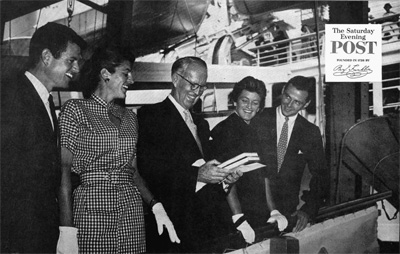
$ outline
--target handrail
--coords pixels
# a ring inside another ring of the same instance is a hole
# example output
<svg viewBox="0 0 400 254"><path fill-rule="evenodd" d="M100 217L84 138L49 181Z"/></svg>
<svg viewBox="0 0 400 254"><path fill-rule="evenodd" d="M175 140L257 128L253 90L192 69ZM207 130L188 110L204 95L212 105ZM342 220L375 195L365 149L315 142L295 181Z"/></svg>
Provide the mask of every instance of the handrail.
<svg viewBox="0 0 400 254"><path fill-rule="evenodd" d="M311 37L315 37L316 35L315 31L314 33L312 33L304 35L298 37L292 38L287 39L269 43L254 47L249 49L250 51L254 51L258 49L262 49L264 48L273 46L284 43L289 42L289 43L295 41L302 41L300 40L306 38ZM319 34L320 36L325 34L325 31L320 31Z"/></svg>
<svg viewBox="0 0 400 254"><path fill-rule="evenodd" d="M374 19L369 20L368 23L376 24L380 24L384 22L383 21L389 20L400 16L400 14L392 14L394 15L390 15ZM398 21L393 22L396 23L400 21Z"/></svg>
<svg viewBox="0 0 400 254"><path fill-rule="evenodd" d="M316 222L322 221L328 218L336 217L346 213L353 212L363 209L370 206L376 205L376 202L386 199L392 196L392 191L388 191L384 192L375 194L365 197L334 205L327 207L321 207L316 218Z"/></svg>
<svg viewBox="0 0 400 254"><path fill-rule="evenodd" d="M306 59L316 57L318 53L317 46L317 41L316 32L304 35L294 38L287 39L275 42L272 42L254 47L248 50L255 52L257 55L256 59L253 60L257 66L272 66L289 63ZM319 38L323 37L326 31L319 31ZM321 48L325 40L320 40L320 46ZM282 47L278 46L283 44L288 44ZM324 53L321 50L320 54Z"/></svg>

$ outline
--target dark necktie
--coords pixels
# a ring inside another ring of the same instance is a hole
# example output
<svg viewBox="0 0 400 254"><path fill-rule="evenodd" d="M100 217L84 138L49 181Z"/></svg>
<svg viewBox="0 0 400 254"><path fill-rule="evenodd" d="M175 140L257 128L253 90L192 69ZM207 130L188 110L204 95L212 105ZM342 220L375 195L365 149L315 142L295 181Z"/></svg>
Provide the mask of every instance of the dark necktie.
<svg viewBox="0 0 400 254"><path fill-rule="evenodd" d="M50 94L48 99L50 108L50 111L53 123L53 128L54 132L57 132L57 117L55 113L55 104L54 104L52 95Z"/></svg>
<svg viewBox="0 0 400 254"><path fill-rule="evenodd" d="M283 125L277 148L278 166L278 173L279 171L281 166L283 162L286 151L288 138L288 122L289 118L287 117L285 117L285 121Z"/></svg>

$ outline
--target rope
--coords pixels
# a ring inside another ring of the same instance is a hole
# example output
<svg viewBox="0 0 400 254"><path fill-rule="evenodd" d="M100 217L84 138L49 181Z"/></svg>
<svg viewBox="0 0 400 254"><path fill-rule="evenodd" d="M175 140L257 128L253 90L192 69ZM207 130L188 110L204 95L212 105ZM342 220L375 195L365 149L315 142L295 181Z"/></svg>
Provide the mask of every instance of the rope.
<svg viewBox="0 0 400 254"><path fill-rule="evenodd" d="M70 27L70 24L72 20L72 15L74 11L75 0L67 0L67 4L68 20L68 27Z"/></svg>

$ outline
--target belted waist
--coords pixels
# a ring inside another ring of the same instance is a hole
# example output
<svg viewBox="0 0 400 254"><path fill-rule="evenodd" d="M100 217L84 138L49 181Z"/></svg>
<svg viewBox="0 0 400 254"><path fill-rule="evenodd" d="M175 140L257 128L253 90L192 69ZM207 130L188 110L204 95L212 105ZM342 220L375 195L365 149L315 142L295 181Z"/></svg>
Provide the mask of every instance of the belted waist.
<svg viewBox="0 0 400 254"><path fill-rule="evenodd" d="M121 184L134 183L134 173L130 171L124 171L119 170L115 171L107 172L102 171L96 172L90 172L84 173L80 175L80 179L82 184L86 183L103 181L107 181L113 184Z"/></svg>

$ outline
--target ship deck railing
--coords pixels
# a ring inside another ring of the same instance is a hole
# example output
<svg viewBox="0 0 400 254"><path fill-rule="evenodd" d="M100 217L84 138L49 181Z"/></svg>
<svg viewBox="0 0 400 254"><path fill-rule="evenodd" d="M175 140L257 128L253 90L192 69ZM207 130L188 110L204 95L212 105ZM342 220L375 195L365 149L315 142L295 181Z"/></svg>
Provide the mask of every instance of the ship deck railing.
<svg viewBox="0 0 400 254"><path fill-rule="evenodd" d="M248 49L253 52L257 56L253 59L252 66L269 66L273 67L285 65L317 58L318 55L323 55L323 52L325 40L325 31L320 31L318 40L315 32L297 37L264 44L254 47ZM399 43L400 39L400 21L388 21L390 18L399 17L399 13L395 15L368 21L371 24L382 24L382 45L395 43ZM320 46L318 51L317 43Z"/></svg>

